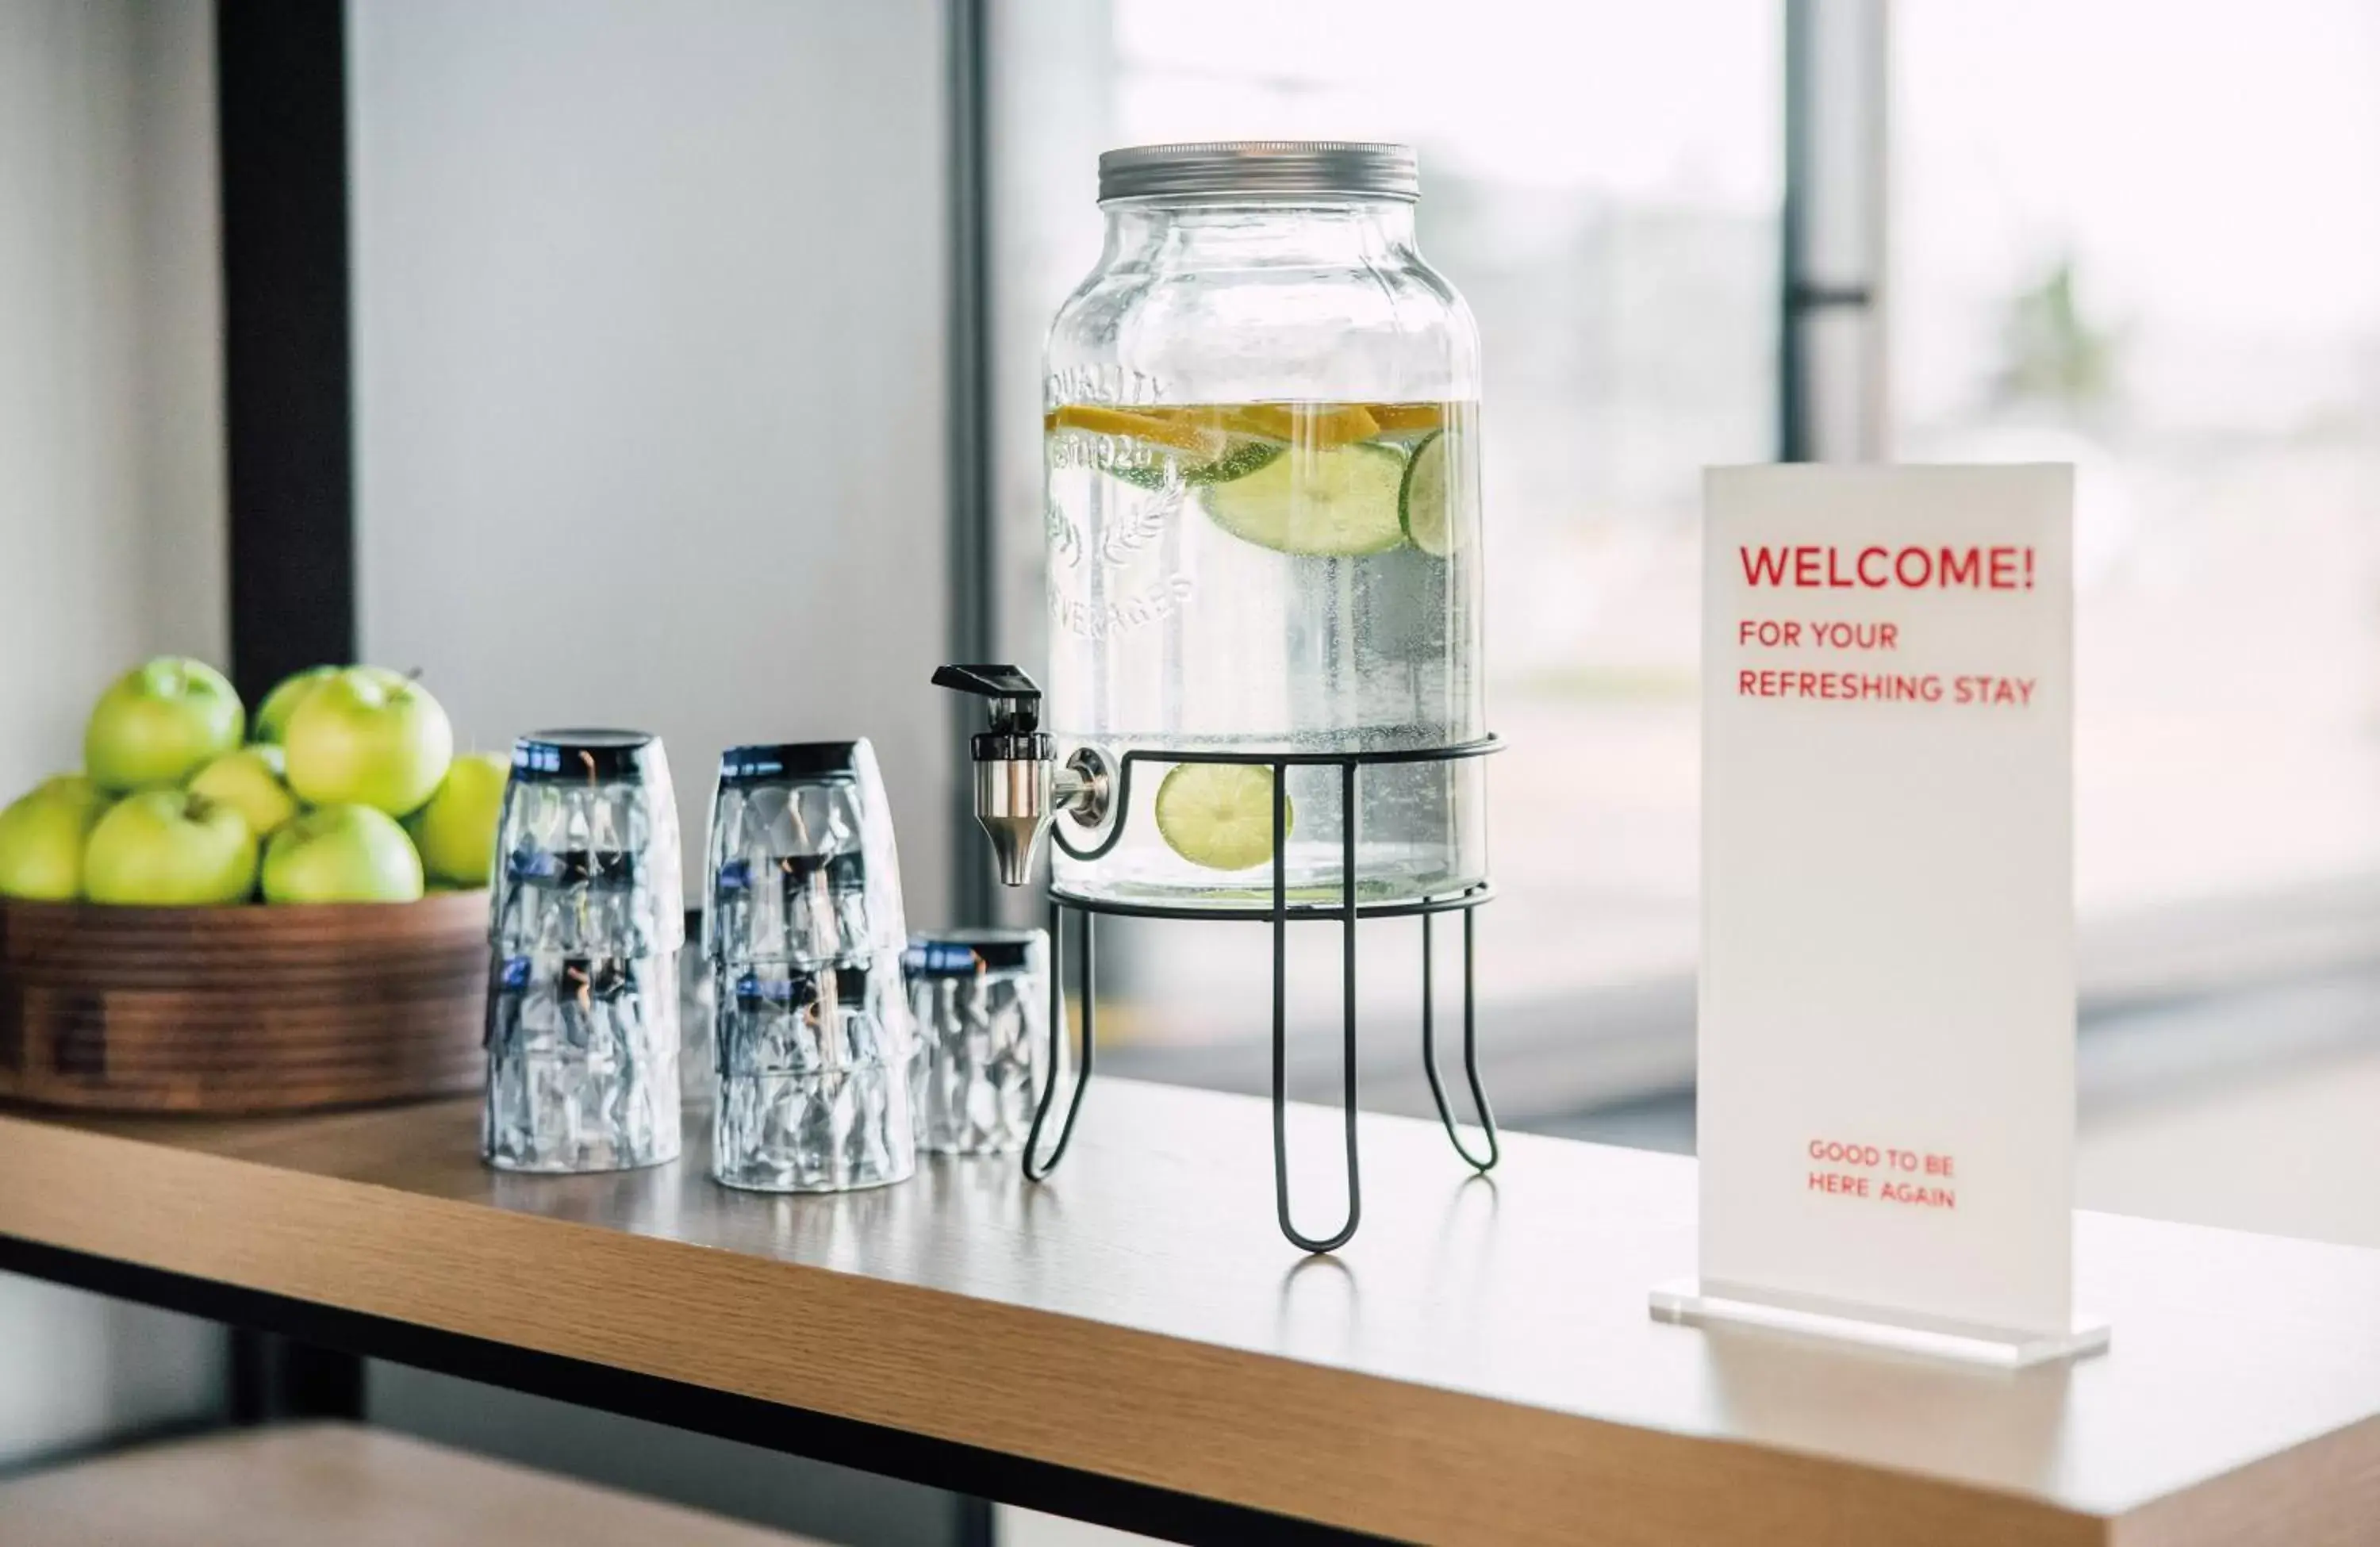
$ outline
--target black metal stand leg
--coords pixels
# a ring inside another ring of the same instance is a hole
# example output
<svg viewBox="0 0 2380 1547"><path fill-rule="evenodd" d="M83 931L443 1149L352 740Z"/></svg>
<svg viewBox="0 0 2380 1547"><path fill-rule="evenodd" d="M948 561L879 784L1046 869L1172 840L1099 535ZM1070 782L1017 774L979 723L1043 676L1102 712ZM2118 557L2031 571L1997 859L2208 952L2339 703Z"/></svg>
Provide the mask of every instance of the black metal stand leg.
<svg viewBox="0 0 2380 1547"><path fill-rule="evenodd" d="M1036 1162L1042 1133L1059 1086L1065 1022L1063 982L1063 906L1053 900L1050 910L1050 939L1049 1072L1022 1154L1022 1169L1027 1180L1038 1183L1046 1179L1060 1163L1071 1139L1093 1071L1095 1050L1095 954L1094 918L1089 912L1081 912L1081 962L1078 971L1078 998L1081 1008L1078 1068L1074 1090L1058 1137L1046 1160Z"/></svg>
<svg viewBox="0 0 2380 1547"><path fill-rule="evenodd" d="M1347 1213L1343 1226L1327 1237L1310 1237L1299 1232L1292 1222L1286 1135L1286 928L1288 918L1285 847L1287 836L1286 764L1273 764L1273 974L1272 1095L1277 1208L1280 1229L1292 1243L1310 1253L1331 1252L1350 1240L1360 1224L1361 1207L1357 1118L1358 1076L1356 1058L1358 902L1356 878L1358 810L1356 798L1357 766L1352 762L1342 764L1343 961L1342 1054Z"/></svg>
<svg viewBox="0 0 2380 1547"><path fill-rule="evenodd" d="M1484 1090L1476 1061L1475 978L1475 909L1463 910L1463 1070L1487 1143L1485 1159L1474 1154L1464 1143L1439 1076L1434 1039L1434 961L1431 915L1422 915L1422 1053L1426 1075L1441 1124L1458 1154L1478 1173L1493 1170L1501 1156L1494 1113Z"/></svg>
<svg viewBox="0 0 2380 1547"><path fill-rule="evenodd" d="M1269 908L1245 909L1107 897L1050 887L1052 960L1050 1060L1054 1066L1063 1037L1062 909L1072 908L1085 920L1079 996L1083 1005L1081 1075L1053 1150L1041 1160L1039 1140L1057 1095L1055 1073L1038 1097L1023 1165L1027 1177L1038 1182L1054 1169L1068 1144L1090 1073L1094 1041L1091 918L1099 914L1205 922L1226 917L1270 924L1272 938L1272 1111L1277 1219L1284 1237L1308 1253L1331 1253L1353 1237L1361 1220L1357 1037L1359 1009L1358 923L1366 917L1421 916L1425 920L1423 1060L1442 1125L1459 1154L1479 1173L1494 1168L1500 1157L1500 1133L1479 1074L1476 1045L1475 922L1471 913L1493 895L1484 878L1453 891L1431 895L1384 896L1367 907L1361 899L1359 779L1364 766L1449 763L1483 756L1500 749L1495 737L1445 746L1326 753L1127 748L1115 771L1115 812L1097 844L1077 848L1060 823L1051 840L1068 858L1087 863L1106 857L1123 836L1138 762L1269 768L1272 777L1272 891ZM1292 920L1340 922L1342 930L1342 1106L1347 1206L1343 1224L1327 1236L1307 1236L1293 1223L1287 1143L1287 932ZM1286 778L1292 766L1339 769L1343 822L1340 898L1291 901L1286 878L1290 812ZM1484 1158L1466 1145L1438 1068L1429 919L1437 912L1463 911L1463 1068L1486 1145Z"/></svg>

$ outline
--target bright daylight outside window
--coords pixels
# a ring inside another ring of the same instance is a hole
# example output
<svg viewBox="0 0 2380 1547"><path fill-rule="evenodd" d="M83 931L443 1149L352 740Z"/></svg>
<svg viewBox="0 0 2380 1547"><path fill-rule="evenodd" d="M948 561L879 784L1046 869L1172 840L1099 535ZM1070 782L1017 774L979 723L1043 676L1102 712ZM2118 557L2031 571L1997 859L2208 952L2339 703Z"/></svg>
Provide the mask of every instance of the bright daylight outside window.
<svg viewBox="0 0 2380 1547"><path fill-rule="evenodd" d="M2380 849L2380 725L2374 690L2380 665L2380 13L2362 0L2277 0L2262 5L1909 0L1893 11L1891 358L1894 455L1903 459L2070 461L2078 465L2078 878L2084 995L2128 975L2156 982L2311 966L2306 955L2350 940L2343 919L2372 916ZM2265 1016L2250 1039L2268 1042L2291 1029Z"/></svg>
<svg viewBox="0 0 2380 1547"><path fill-rule="evenodd" d="M1779 6L1767 0L1479 4L1459 17L1420 0L1308 3L1116 1L1108 6L1006 6L994 25L995 245L1001 434L1038 418L1039 331L1099 250L1092 158L1111 145L1218 138L1380 139L1414 143L1422 163L1421 250L1472 303L1482 335L1490 724L1511 745L1489 767L1489 865L1501 895L1480 917L1478 993L1499 1063L1529 1066L1493 1092L1510 1116L1540 1119L1690 1078L1691 1044L1681 1033L1694 947L1696 554L1700 469L1773 456L1780 156ZM1262 1089L1269 932L1247 924L1102 925L1102 1021L1127 1070ZM1418 994L1408 923L1367 926L1366 1105L1421 1106L1413 1036ZM1339 936L1333 927L1293 929L1292 999L1301 1091L1335 1086ZM1649 1054L1599 1058L1582 1042L1581 991L1658 982L1670 1032ZM1005 548L1039 553L1038 445L1002 461ZM1031 659L1040 625L1038 574L1012 591L1004 630ZM1069 236L1040 247L1022 234L1042 223Z"/></svg>

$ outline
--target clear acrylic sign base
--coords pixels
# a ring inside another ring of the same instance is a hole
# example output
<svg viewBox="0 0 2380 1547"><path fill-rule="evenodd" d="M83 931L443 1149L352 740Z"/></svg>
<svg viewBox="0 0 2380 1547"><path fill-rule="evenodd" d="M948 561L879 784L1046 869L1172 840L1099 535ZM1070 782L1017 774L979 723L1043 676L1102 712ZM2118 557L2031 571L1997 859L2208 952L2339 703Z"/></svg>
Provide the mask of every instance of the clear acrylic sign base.
<svg viewBox="0 0 2380 1547"><path fill-rule="evenodd" d="M1706 1285L1692 1278L1655 1286L1650 1297L1652 1314L1660 1321L1696 1325L1742 1325L2010 1370L2102 1352L2109 1346L2110 1327L2105 1320L2079 1314L2065 1334L2026 1333L1839 1304L1811 1297L1757 1293L1733 1285Z"/></svg>

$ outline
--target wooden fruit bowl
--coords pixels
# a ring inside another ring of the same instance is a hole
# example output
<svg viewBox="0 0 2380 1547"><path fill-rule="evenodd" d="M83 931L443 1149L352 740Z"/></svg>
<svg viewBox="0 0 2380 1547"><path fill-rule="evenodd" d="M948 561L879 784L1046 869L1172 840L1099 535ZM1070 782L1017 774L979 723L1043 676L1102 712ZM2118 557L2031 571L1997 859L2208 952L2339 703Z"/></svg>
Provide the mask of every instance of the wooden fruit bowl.
<svg viewBox="0 0 2380 1547"><path fill-rule="evenodd" d="M60 1107L124 1112L262 1114L369 1103L475 1090L483 1077L482 1027L488 970L486 893L434 894L416 903L158 908L0 899L0 1097Z"/></svg>

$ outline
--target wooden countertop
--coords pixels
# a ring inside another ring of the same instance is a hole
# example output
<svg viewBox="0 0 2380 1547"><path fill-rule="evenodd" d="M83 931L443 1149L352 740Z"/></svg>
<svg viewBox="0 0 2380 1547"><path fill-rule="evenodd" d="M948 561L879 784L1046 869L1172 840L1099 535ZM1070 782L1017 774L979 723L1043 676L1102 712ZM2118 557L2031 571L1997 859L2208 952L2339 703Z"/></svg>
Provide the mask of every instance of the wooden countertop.
<svg viewBox="0 0 2380 1547"><path fill-rule="evenodd" d="M1338 1259L1300 1259L1272 1225L1268 1106L1245 1098L1101 1080L1056 1181L1030 1188L1009 1163L928 1161L905 1187L829 1198L761 1198L716 1188L692 1160L656 1171L556 1179L492 1175L476 1162L474 1102L244 1124L0 1117L0 1236L500 1344L1352 1530L1434 1541L1815 1544L2380 1541L2380 1252L2111 1216L2078 1216L2078 1299L2113 1320L2113 1350L2074 1366L1998 1373L1649 1318L1646 1289L1693 1268L1693 1163L1638 1151L1513 1136L1495 1179L1469 1179L1433 1126L1366 1118L1364 1232ZM1299 1108L1291 1133L1318 1216L1328 1212L1335 1117Z"/></svg>

